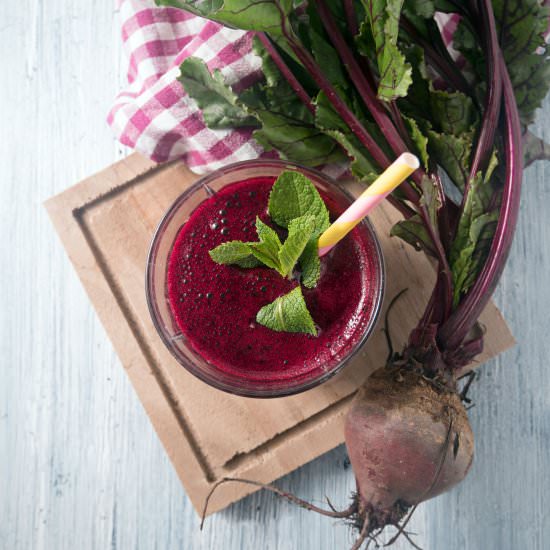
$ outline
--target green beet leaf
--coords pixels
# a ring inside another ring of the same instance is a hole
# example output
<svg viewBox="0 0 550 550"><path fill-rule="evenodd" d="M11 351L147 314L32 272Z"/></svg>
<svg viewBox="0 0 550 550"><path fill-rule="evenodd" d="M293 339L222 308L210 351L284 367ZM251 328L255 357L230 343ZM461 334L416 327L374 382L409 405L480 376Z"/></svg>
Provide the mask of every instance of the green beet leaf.
<svg viewBox="0 0 550 550"><path fill-rule="evenodd" d="M316 126L329 136L336 142L340 144L345 151L352 162L351 167L353 174L358 178L370 182L375 177L378 170L370 156L357 138L333 108L324 92L320 92L316 99L316 111L315 120ZM377 143L383 143L383 139L379 139ZM376 136L375 131L371 135Z"/></svg>
<svg viewBox="0 0 550 550"><path fill-rule="evenodd" d="M267 151L276 150L284 158L295 161L307 166L318 166L327 162L340 162L346 158L335 141L311 124L304 125L303 123L284 114L259 109L254 112L262 123L262 128L254 131L254 139Z"/></svg>
<svg viewBox="0 0 550 550"><path fill-rule="evenodd" d="M257 142L267 151L276 150L281 157L309 166L316 166L326 163L345 161L345 155L335 140L315 126L313 116L281 74L270 56L256 37L254 43L254 52L262 58L262 67L266 80L257 83L236 95L217 70L211 75L205 64L200 60L193 58L184 61L180 67L181 73L180 81L191 98L195 100L203 112L204 121L209 128L216 129L231 127L257 127L253 135ZM302 69L298 66L293 69L298 72Z"/></svg>
<svg viewBox="0 0 550 550"><path fill-rule="evenodd" d="M281 332L304 333L316 336L317 331L304 299L300 285L290 292L276 299L271 303L261 308L258 312L255 320L260 324L272 330Z"/></svg>
<svg viewBox="0 0 550 550"><path fill-rule="evenodd" d="M459 189L463 190L469 176L470 160L473 145L473 141L475 136L473 132L468 132L458 136L436 132L432 130L428 130L427 135L429 139L428 148L430 154L443 168Z"/></svg>
<svg viewBox="0 0 550 550"><path fill-rule="evenodd" d="M499 41L513 86L522 122L527 125L533 121L535 110L540 106L550 87L550 61L548 57L548 46L544 39L548 23L549 8L538 0L492 0ZM454 45L468 61L479 90L483 91L486 77L485 55L467 21L463 19L454 35Z"/></svg>
<svg viewBox="0 0 550 550"><path fill-rule="evenodd" d="M494 0L493 5L496 22L504 57L511 79L522 120L526 125L533 121L535 110L540 106L550 87L550 61L548 57L549 50L544 37L547 30L549 9L541 0Z"/></svg>
<svg viewBox="0 0 550 550"><path fill-rule="evenodd" d="M479 120L479 116L471 98L459 92L448 92L434 89L431 84L430 97L430 104L432 119L434 123L442 133L455 136L459 136L472 130L473 126L478 124Z"/></svg>
<svg viewBox="0 0 550 550"><path fill-rule="evenodd" d="M411 68L396 44L399 32L399 22L403 0L362 0L367 14L368 26L363 24L358 41L368 44L362 49L373 51L369 44L374 40L379 75L378 96L381 100L389 101L405 96L411 82Z"/></svg>
<svg viewBox="0 0 550 550"><path fill-rule="evenodd" d="M418 214L414 214L411 218L398 222L391 228L390 235L399 237L417 250L423 250L429 255L435 256L436 255L432 240L426 226ZM441 204L435 184L431 178L425 176L420 184L423 192L421 200L426 207L433 232L438 235L437 220L437 214Z"/></svg>
<svg viewBox="0 0 550 550"><path fill-rule="evenodd" d="M409 131L411 139L416 147L416 152L421 160L423 165L426 170L429 168L428 139L421 131L415 119L403 115L403 119Z"/></svg>
<svg viewBox="0 0 550 550"><path fill-rule="evenodd" d="M256 0L155 0L157 5L165 5L180 8L200 16L223 23L229 26L247 30L251 30L281 34L282 24L286 22L286 17L294 6L292 0L279 0L276 4L274 1Z"/></svg>
<svg viewBox="0 0 550 550"><path fill-rule="evenodd" d="M421 182L422 195L421 202L426 208L428 212L430 221L434 231L437 232L437 224L438 220L437 213L441 206L441 202L436 185L433 179L428 176L424 176Z"/></svg>
<svg viewBox="0 0 550 550"><path fill-rule="evenodd" d="M233 92L230 87L225 84L224 79L220 72L216 70L211 74L204 62L198 58L190 57L183 62L180 67L181 74L179 80L190 97L196 101L202 112L205 123L211 128L216 129L230 128L237 126L259 126L258 121L237 103L237 97Z"/></svg>
<svg viewBox="0 0 550 550"><path fill-rule="evenodd" d="M454 291L453 299L455 308L460 301L461 297L468 291L483 266L491 245L498 218L498 212L490 210L491 197L494 190L490 181L497 164L497 157L494 153L484 176L480 171L471 182L463 213L459 221L457 233L451 248L450 257L450 266L452 271Z"/></svg>
<svg viewBox="0 0 550 550"><path fill-rule="evenodd" d="M265 80L255 84L240 94L238 100L241 106L261 123L261 128L254 131L254 138L267 151L276 150L281 157L309 166L316 166L327 163L344 161L345 156L336 142L315 126L313 116L285 79L257 37L254 41L254 52L261 57ZM304 77L301 66L293 63L292 59L287 59L294 72Z"/></svg>
<svg viewBox="0 0 550 550"><path fill-rule="evenodd" d="M398 222L391 228L390 235L398 237L415 248L417 250L424 250L427 254L435 257L436 255L430 236L419 215L414 215L407 220L403 220Z"/></svg>
<svg viewBox="0 0 550 550"><path fill-rule="evenodd" d="M523 140L524 162L526 167L538 160L550 160L550 145L540 138L534 135L531 131L527 130L523 136Z"/></svg>
<svg viewBox="0 0 550 550"><path fill-rule="evenodd" d="M403 9L419 17L426 18L430 18L434 16L435 10L434 0L405 0L404 3Z"/></svg>
<svg viewBox="0 0 550 550"><path fill-rule="evenodd" d="M308 17L307 22L300 27L301 32L300 34L304 43L309 43L309 47L318 65L322 67L324 75L332 85L343 91L349 89L349 82L346 75L346 71L336 50L332 45L329 37L327 36L322 23L318 15L315 2L309 2L307 11Z"/></svg>

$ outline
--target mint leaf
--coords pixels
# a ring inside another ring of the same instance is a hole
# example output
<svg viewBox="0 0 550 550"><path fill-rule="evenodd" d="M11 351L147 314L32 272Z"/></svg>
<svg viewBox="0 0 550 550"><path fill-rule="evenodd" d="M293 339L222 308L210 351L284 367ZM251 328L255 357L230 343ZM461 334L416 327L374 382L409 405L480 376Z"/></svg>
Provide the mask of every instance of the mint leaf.
<svg viewBox="0 0 550 550"><path fill-rule="evenodd" d="M252 254L260 261L267 266L277 270L280 274L284 275L281 269L279 258L279 252L282 246L279 238L276 232L270 227L261 221L260 217L256 217L256 229L260 242L256 243L248 243Z"/></svg>
<svg viewBox="0 0 550 550"><path fill-rule="evenodd" d="M261 241L265 241L266 243L270 243L273 247L280 248L281 246L281 242L278 235L275 230L266 224L257 215L256 220L256 229L258 237Z"/></svg>
<svg viewBox="0 0 550 550"><path fill-rule="evenodd" d="M178 79L190 97L194 98L202 112L204 120L208 127L215 129L231 128L235 126L259 126L258 120L249 115L247 111L237 104L237 97L230 87L225 84L224 79L219 70L216 70L211 74L205 63L201 59L194 57L188 57L180 66L181 75Z"/></svg>
<svg viewBox="0 0 550 550"><path fill-rule="evenodd" d="M243 268L248 268L260 266L262 263L255 258L249 245L250 243L245 243L241 241L230 241L221 244L208 252L213 261L219 264L235 264Z"/></svg>
<svg viewBox="0 0 550 550"><path fill-rule="evenodd" d="M298 261L302 270L302 279L305 286L311 288L316 285L320 275L320 264L317 245L318 237L330 224L328 211L320 195L312 182L301 173L288 171L282 173L273 186L269 201L269 212L275 221L288 229L287 239L282 244L276 231L257 217L256 226L259 242L249 242L233 241L221 245L210 251L211 258L218 263L234 264L244 267L253 267L262 264L277 271L282 277L290 277Z"/></svg>
<svg viewBox="0 0 550 550"><path fill-rule="evenodd" d="M295 266L312 236L315 229L315 217L308 215L291 220L288 227L289 231L288 236L278 253L279 262L281 270L281 274L286 277L290 276Z"/></svg>
<svg viewBox="0 0 550 550"><path fill-rule="evenodd" d="M268 267L275 269L283 275L280 265L279 258L279 252L282 246L279 238L276 232L257 217L256 222L256 228L260 242L254 242L231 241L224 243L209 251L210 256L216 263L223 264L235 264L244 268L256 267L263 264Z"/></svg>
<svg viewBox="0 0 550 550"><path fill-rule="evenodd" d="M303 175L297 172L286 171L282 173L274 184L270 196L268 210L273 220L280 225L289 229L289 236L283 247L285 251L280 254L283 272L290 274L298 258L302 271L302 281L306 287L312 288L316 285L320 275L320 261L318 257L317 241L320 234L330 226L329 213L319 193L311 181ZM310 230L306 217L314 221Z"/></svg>
<svg viewBox="0 0 550 550"><path fill-rule="evenodd" d="M298 259L302 272L302 282L307 288L312 288L316 285L321 273L321 266L318 255L317 242L319 235L329 227L330 223L328 210L319 193L311 181L302 174L288 171L281 174L273 186L269 199L269 213L272 219L280 225L289 229L289 235L279 256L283 273L290 274ZM314 221L311 228L307 219Z"/></svg>
<svg viewBox="0 0 550 550"><path fill-rule="evenodd" d="M307 308L300 285L290 292L276 299L271 303L261 308L257 313L256 320L259 324L276 331L281 331L297 333L304 333L316 336L317 332L312 318Z"/></svg>
<svg viewBox="0 0 550 550"><path fill-rule="evenodd" d="M286 171L281 173L274 184L270 194L268 206L269 215L278 225L288 228L291 221L307 214L313 217L315 222L314 231L319 234L329 227L329 213L319 193L312 182L301 173L293 171Z"/></svg>
<svg viewBox="0 0 550 550"><path fill-rule="evenodd" d="M278 257L273 257L272 252L269 246L264 243L252 243L251 248L251 252L256 259L266 266L276 270L282 274L280 268L278 261Z"/></svg>
<svg viewBox="0 0 550 550"><path fill-rule="evenodd" d="M318 237L313 237L307 244L301 256L299 261L302 273L301 276L302 283L308 288L314 288L319 280L321 271L320 260L318 253Z"/></svg>

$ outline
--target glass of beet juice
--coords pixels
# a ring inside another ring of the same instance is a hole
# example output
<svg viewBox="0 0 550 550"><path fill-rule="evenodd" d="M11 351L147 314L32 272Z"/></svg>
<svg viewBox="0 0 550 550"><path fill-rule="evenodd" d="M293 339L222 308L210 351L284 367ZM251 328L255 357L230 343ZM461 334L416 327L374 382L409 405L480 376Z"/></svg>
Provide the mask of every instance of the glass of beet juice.
<svg viewBox="0 0 550 550"><path fill-rule="evenodd" d="M152 242L147 262L146 287L148 306L158 333L178 362L194 375L214 387L235 394L252 397L277 397L297 393L318 385L336 374L366 341L373 329L380 310L384 288L384 264L378 240L370 223L365 219L321 259L321 277L314 289L302 288L305 301L317 328L317 336L300 333L278 332L256 323L258 309L298 286L297 280L285 279L274 270L263 266L247 269L214 263L208 251L229 240L257 241L255 224L256 216L275 228L267 212L270 191L279 174L286 170L299 171L312 181L320 193L330 213L331 222L349 206L353 199L332 180L319 172L284 161L258 160L238 163L221 169L199 180L181 195L168 210L158 227Z"/></svg>

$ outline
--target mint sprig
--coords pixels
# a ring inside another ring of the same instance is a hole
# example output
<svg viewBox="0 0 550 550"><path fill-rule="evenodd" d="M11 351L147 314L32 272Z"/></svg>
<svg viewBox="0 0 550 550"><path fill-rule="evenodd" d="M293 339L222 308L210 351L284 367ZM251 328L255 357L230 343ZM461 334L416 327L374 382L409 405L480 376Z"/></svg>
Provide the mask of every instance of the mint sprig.
<svg viewBox="0 0 550 550"><path fill-rule="evenodd" d="M288 293L275 299L273 302L261 308L258 312L255 320L260 324L275 331L280 331L295 333L304 333L316 336L317 332L314 322L310 314L304 299L300 286L298 286Z"/></svg>
<svg viewBox="0 0 550 550"><path fill-rule="evenodd" d="M318 237L330 226L329 213L323 200L315 186L307 177L300 173L292 171L285 171L278 178L271 190L268 207L268 211L271 217L275 222L283 227L289 227L292 221L305 216L314 217L314 227L311 235L299 259L302 275L302 283L308 288L315 288L320 276L320 262L317 250Z"/></svg>
<svg viewBox="0 0 550 550"><path fill-rule="evenodd" d="M286 240L282 243L276 231L257 217L256 228L259 242L231 241L220 245L209 251L210 256L215 263L236 265L242 268L257 267L262 265L275 270L283 277L291 278L297 265L301 267L301 282L308 288L315 288L320 276L320 261L318 255L318 238L330 225L328 209L313 183L301 173L292 171L284 171L277 179L271 191L268 204L268 213L273 221L289 231ZM288 294L263 307L258 313L257 322L278 331L301 332L316 335L315 328L299 286Z"/></svg>

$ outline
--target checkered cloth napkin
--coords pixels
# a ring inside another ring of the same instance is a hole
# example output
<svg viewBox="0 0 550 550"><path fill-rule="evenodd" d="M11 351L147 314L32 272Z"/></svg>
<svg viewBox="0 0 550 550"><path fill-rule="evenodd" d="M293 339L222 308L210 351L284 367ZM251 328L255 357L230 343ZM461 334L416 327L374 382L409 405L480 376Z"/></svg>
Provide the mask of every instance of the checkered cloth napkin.
<svg viewBox="0 0 550 550"><path fill-rule="evenodd" d="M273 157L273 153L264 153L262 149L251 137L251 130L211 130L206 127L196 103L187 96L177 79L181 62L190 55L200 57L211 69L220 69L226 80L237 91L248 86L261 77L261 60L251 52L253 33L229 29L216 23L177 9L166 7L154 7L154 0L118 0L124 49L129 59L128 87L118 95L108 116L108 122L120 142L159 162L181 158L189 168L200 174L214 170L230 163L265 156ZM444 21L443 36L450 42L457 22Z"/></svg>

